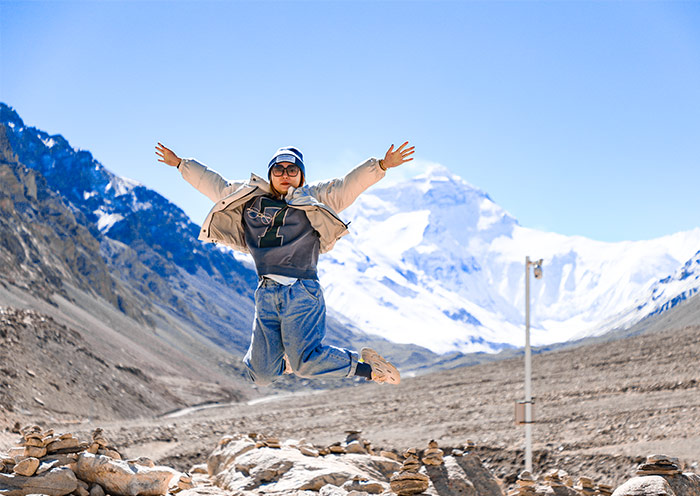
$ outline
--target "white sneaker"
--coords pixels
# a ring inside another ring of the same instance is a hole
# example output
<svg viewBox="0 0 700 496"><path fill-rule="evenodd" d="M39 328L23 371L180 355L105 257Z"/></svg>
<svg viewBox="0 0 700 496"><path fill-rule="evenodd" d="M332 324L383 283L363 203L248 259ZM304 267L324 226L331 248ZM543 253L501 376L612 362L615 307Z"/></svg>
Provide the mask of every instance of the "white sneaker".
<svg viewBox="0 0 700 496"><path fill-rule="evenodd" d="M401 379L399 371L390 363L374 350L370 348L361 348L361 360L371 366L372 370L372 376L371 380L380 383L388 383L398 385Z"/></svg>

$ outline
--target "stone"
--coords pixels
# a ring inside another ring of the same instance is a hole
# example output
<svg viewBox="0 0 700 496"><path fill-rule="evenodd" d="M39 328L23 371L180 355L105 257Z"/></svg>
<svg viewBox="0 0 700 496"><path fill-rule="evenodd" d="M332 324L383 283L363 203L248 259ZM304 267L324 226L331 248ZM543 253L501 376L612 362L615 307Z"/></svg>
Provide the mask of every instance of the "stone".
<svg viewBox="0 0 700 496"><path fill-rule="evenodd" d="M80 485L79 484L75 492L78 496L89 496L90 494L88 490Z"/></svg>
<svg viewBox="0 0 700 496"><path fill-rule="evenodd" d="M468 496L478 496L476 490L464 471L457 463L453 456L448 456L444 458L443 464L437 465L430 465L426 466L426 472L437 494L449 496L453 495Z"/></svg>
<svg viewBox="0 0 700 496"><path fill-rule="evenodd" d="M646 457L646 463L664 463L677 465L679 463L679 459L675 457L670 457L666 455L658 454L650 455Z"/></svg>
<svg viewBox="0 0 700 496"><path fill-rule="evenodd" d="M531 473L527 470L523 470L518 476L518 480L521 481L533 481L535 480Z"/></svg>
<svg viewBox="0 0 700 496"><path fill-rule="evenodd" d="M671 476L666 476L664 477L677 496L700 496L700 475L692 473L684 473Z"/></svg>
<svg viewBox="0 0 700 496"><path fill-rule="evenodd" d="M13 472L19 475L28 477L32 476L36 473L40 463L39 459L30 457L23 460L16 464L13 469Z"/></svg>
<svg viewBox="0 0 700 496"><path fill-rule="evenodd" d="M395 461L399 462L403 459L401 457L395 453L389 451L381 450L379 454L383 457L391 459Z"/></svg>
<svg viewBox="0 0 700 496"><path fill-rule="evenodd" d="M361 475L361 480L367 479L388 481L395 472L399 471L401 466L398 462L382 457L367 455L347 454L349 455L342 455L337 459L344 464L351 465L360 471Z"/></svg>
<svg viewBox="0 0 700 496"><path fill-rule="evenodd" d="M29 438L24 441L24 445L25 447L29 446L43 448L41 447L45 447L45 442L40 438L32 437L30 438Z"/></svg>
<svg viewBox="0 0 700 496"><path fill-rule="evenodd" d="M360 430L347 430L345 431L346 435L346 441L344 442L349 443L353 441L360 440L362 431Z"/></svg>
<svg viewBox="0 0 700 496"><path fill-rule="evenodd" d="M152 468L155 467L155 462L149 458L147 457L140 457L132 460L128 460L127 463L137 465L139 465Z"/></svg>
<svg viewBox="0 0 700 496"><path fill-rule="evenodd" d="M319 451L312 447L305 445L303 445L298 447L299 451L304 455L306 456L317 457L319 456Z"/></svg>
<svg viewBox="0 0 700 496"><path fill-rule="evenodd" d="M73 471L66 467L58 467L42 474L29 477L11 474L0 474L0 495L5 496L26 496L32 494L41 494L49 496L64 496L73 492L77 489L78 485L76 477Z"/></svg>
<svg viewBox="0 0 700 496"><path fill-rule="evenodd" d="M57 467L60 466L67 466L72 467L76 463L78 458L78 454L73 453L69 454L56 454L48 455L40 459L42 463L40 466L38 471L41 471L45 463L46 464L52 464Z"/></svg>
<svg viewBox="0 0 700 496"><path fill-rule="evenodd" d="M47 454L47 450L45 447L25 446L24 449L23 456L26 457L42 458Z"/></svg>
<svg viewBox="0 0 700 496"><path fill-rule="evenodd" d="M345 448L343 446L337 445L332 445L328 447L329 451L333 454L342 454L347 452Z"/></svg>
<svg viewBox="0 0 700 496"><path fill-rule="evenodd" d="M16 456L20 456L24 457L25 455L25 448L22 446L17 446L19 447L14 447L10 448L7 454L7 456L13 459L13 461Z"/></svg>
<svg viewBox="0 0 700 496"><path fill-rule="evenodd" d="M318 492L319 496L347 496L347 492L344 490L336 486L331 484L327 484L321 488Z"/></svg>
<svg viewBox="0 0 700 496"><path fill-rule="evenodd" d="M218 441L219 446L224 446L233 441L235 437L231 436L224 436Z"/></svg>
<svg viewBox="0 0 700 496"><path fill-rule="evenodd" d="M97 455L105 456L111 458L115 460L122 460L121 456L117 451L109 449L99 449Z"/></svg>
<svg viewBox="0 0 700 496"><path fill-rule="evenodd" d="M495 477L482 463L478 456L473 453L468 453L461 457L454 458L455 463L460 466L466 475L467 480L471 482L479 496L502 496L502 492L498 481Z"/></svg>
<svg viewBox="0 0 700 496"><path fill-rule="evenodd" d="M168 467L159 466L151 468L138 465L130 465L123 461L113 459L109 457L87 453L81 453L78 459L76 474L83 481L99 484L108 493L121 496L157 496L166 494L172 478L180 473Z"/></svg>
<svg viewBox="0 0 700 496"><path fill-rule="evenodd" d="M207 465L205 464L197 464L192 467L190 471L193 474L208 474Z"/></svg>
<svg viewBox="0 0 700 496"><path fill-rule="evenodd" d="M105 494L104 490L101 485L93 483L90 487L89 490L89 495L92 496L105 496Z"/></svg>
<svg viewBox="0 0 700 496"><path fill-rule="evenodd" d="M236 458L255 448L255 442L248 438L235 440L231 439L230 441L224 444L219 444L207 459L208 475L213 476L224 471L230 466L235 463Z"/></svg>
<svg viewBox="0 0 700 496"><path fill-rule="evenodd" d="M345 459L366 458L366 455L343 455L336 457L308 457L291 447L279 449L262 448L249 450L236 456L235 461L229 463L228 467L210 478L219 487L230 492L254 491L264 485L264 493L295 494L295 491L318 491L327 484L339 486L356 476L364 476L363 471L344 461Z"/></svg>
<svg viewBox="0 0 700 496"><path fill-rule="evenodd" d="M400 496L407 496L424 492L429 486L430 480L428 476L420 473L406 472L402 472L393 475L390 480L390 485L391 491Z"/></svg>
<svg viewBox="0 0 700 496"><path fill-rule="evenodd" d="M345 482L341 487L347 492L358 491L373 494L378 494L382 493L387 489L386 485L380 482L357 477Z"/></svg>
<svg viewBox="0 0 700 496"><path fill-rule="evenodd" d="M77 448L80 444L79 440L75 438L60 439L60 438L52 442L46 446L47 453L51 454L60 450L70 448Z"/></svg>
<svg viewBox="0 0 700 496"><path fill-rule="evenodd" d="M660 476L645 476L641 477L635 477L629 480L620 486L613 492L613 496L676 496L676 495L666 480Z"/></svg>
<svg viewBox="0 0 700 496"><path fill-rule="evenodd" d="M367 453L367 451L364 447L359 441L356 440L349 443L345 446L345 452L348 453L356 453L363 454Z"/></svg>

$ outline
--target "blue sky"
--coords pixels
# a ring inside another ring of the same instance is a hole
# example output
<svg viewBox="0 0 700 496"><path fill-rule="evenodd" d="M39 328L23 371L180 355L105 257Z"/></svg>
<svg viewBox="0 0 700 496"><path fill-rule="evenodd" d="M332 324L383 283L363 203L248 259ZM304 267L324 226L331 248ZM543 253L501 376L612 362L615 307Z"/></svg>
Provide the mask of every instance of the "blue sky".
<svg viewBox="0 0 700 496"><path fill-rule="evenodd" d="M438 162L486 192L525 226L608 241L647 239L700 226L700 197L697 193L700 158L700 2L215 2L155 1L49 2L0 0L0 100L14 107L27 124L64 137L76 148L87 149L110 170L146 184L179 205L197 222L203 220L210 203L170 169L156 161L153 147L159 139L182 156L196 157L232 179L245 178L252 171L264 175L269 157L280 146L294 144L304 152L310 181L341 175L368 156L382 156L390 144L409 139L416 147L416 163Z"/></svg>

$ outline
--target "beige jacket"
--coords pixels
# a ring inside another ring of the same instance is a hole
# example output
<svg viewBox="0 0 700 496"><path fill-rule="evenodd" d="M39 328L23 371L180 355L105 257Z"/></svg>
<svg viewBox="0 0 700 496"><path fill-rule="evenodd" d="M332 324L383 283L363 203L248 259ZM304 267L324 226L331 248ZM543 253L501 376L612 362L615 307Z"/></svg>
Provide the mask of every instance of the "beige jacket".
<svg viewBox="0 0 700 496"><path fill-rule="evenodd" d="M245 242L242 218L244 204L254 197L270 193L269 182L252 173L249 180L244 182L229 182L218 173L193 159L183 159L179 167L182 176L199 191L216 203L206 217L199 235L200 240L224 244L234 249L245 253L249 252ZM312 226L320 234L320 252L324 253L330 251L338 239L348 233L347 226L336 214L351 205L360 194L385 176L385 171L380 168L378 159L370 158L348 173L345 177L289 189L285 199L290 206L305 211Z"/></svg>

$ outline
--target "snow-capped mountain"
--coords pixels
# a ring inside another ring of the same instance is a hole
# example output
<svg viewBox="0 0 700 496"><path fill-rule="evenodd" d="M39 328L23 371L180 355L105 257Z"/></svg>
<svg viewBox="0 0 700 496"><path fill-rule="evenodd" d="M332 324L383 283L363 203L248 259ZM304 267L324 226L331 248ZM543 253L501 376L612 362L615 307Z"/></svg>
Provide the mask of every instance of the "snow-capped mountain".
<svg viewBox="0 0 700 496"><path fill-rule="evenodd" d="M339 311L365 331L376 333L396 342L412 342L436 351L492 351L524 344L524 312L525 256L544 259L544 279L531 281L532 344L547 344L604 332L620 325L628 325L658 310L679 295L697 291L700 280L680 275L669 277L700 249L700 229L646 241L609 243L533 230L522 226L484 193L439 165L410 180L387 187L376 186L363 194L342 216L351 221L351 234L320 262L328 306Z"/></svg>

